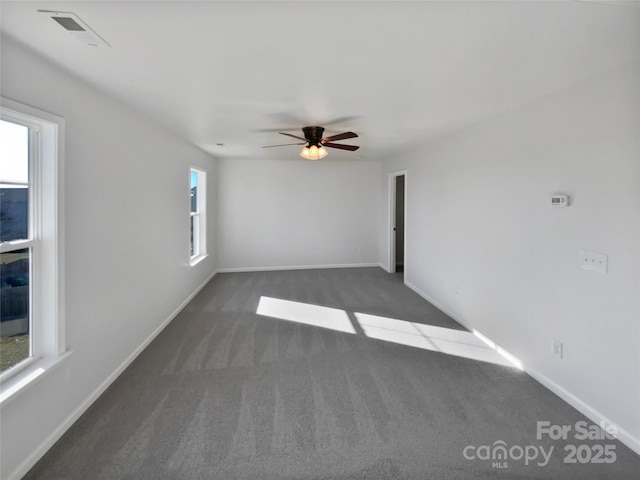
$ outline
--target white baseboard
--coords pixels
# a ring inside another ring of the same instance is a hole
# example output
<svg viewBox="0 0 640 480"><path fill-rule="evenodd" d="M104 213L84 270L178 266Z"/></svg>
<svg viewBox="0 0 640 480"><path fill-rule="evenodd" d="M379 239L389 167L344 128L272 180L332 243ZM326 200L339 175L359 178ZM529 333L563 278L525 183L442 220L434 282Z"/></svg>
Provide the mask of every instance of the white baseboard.
<svg viewBox="0 0 640 480"><path fill-rule="evenodd" d="M523 371L566 402L588 418L595 424L599 424L602 420L608 425L614 426L617 430L616 438L636 453L640 455L640 440L613 422L579 398L535 369L528 367L526 363L522 362ZM414 285L405 280L405 285L414 291L419 295L455 320L470 331L474 329L452 312Z"/></svg>
<svg viewBox="0 0 640 480"><path fill-rule="evenodd" d="M221 268L217 270L220 273L251 272L264 271L300 270L317 269L344 268L378 267L379 263L355 263L353 264L335 264L313 265L280 266L258 267Z"/></svg>
<svg viewBox="0 0 640 480"><path fill-rule="evenodd" d="M617 431L616 438L636 453L640 455L640 440L632 435L624 429L620 427L579 398L544 375L534 369L525 367L525 372L541 384L551 391L588 418L595 424L599 424L603 422L607 425L613 426Z"/></svg>
<svg viewBox="0 0 640 480"><path fill-rule="evenodd" d="M80 417L120 375L155 338L184 308L216 274L215 270L177 309L154 330L141 345L136 348L85 400L81 403L63 423L59 425L51 435L47 438L7 477L7 480L19 480L27 473Z"/></svg>
<svg viewBox="0 0 640 480"><path fill-rule="evenodd" d="M457 322L469 330L471 330L471 327L465 324L465 322L461 319L454 313L434 299L429 295L421 290L417 287L405 279L404 284L423 298L443 312L449 316Z"/></svg>

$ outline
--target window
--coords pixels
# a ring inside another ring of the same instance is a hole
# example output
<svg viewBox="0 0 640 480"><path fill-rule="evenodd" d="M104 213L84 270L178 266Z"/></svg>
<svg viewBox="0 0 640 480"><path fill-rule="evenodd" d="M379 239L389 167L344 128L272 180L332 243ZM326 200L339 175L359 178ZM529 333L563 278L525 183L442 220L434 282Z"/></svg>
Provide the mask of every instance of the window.
<svg viewBox="0 0 640 480"><path fill-rule="evenodd" d="M3 98L0 113L0 376L1 381L0 402L11 395L16 384L24 385L24 377L34 378L34 373L46 371L46 366L61 357L65 350L63 325L62 238L62 219L58 212L62 204L61 178L58 174L62 165L62 146L58 139L63 138L64 120L58 117Z"/></svg>
<svg viewBox="0 0 640 480"><path fill-rule="evenodd" d="M30 334L31 328L30 301L32 290L30 283L32 259L32 251L34 247L33 228L29 221L34 217L30 211L33 207L30 168L30 141L34 133L29 127L0 119L0 156L3 160L0 164L0 240L3 246L0 255L0 373L31 357L31 347Z"/></svg>
<svg viewBox="0 0 640 480"><path fill-rule="evenodd" d="M192 167L190 170L190 256L192 265L196 263L206 256L207 252L206 243L206 172Z"/></svg>

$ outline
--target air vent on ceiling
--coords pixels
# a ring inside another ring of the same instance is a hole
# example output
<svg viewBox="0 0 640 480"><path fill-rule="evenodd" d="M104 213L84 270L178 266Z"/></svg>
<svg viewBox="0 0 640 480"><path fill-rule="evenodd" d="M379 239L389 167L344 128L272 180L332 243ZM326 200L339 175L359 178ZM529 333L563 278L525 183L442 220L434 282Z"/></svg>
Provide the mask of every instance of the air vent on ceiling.
<svg viewBox="0 0 640 480"><path fill-rule="evenodd" d="M71 31L87 31L83 27L72 18L70 17L64 17L61 16L57 17L52 17L54 21L55 21L65 28L66 30Z"/></svg>
<svg viewBox="0 0 640 480"><path fill-rule="evenodd" d="M84 22L73 12L64 12L44 10L37 10L41 13L43 13L50 17L57 23L79 40L86 45L97 47L102 46L111 47L102 37Z"/></svg>

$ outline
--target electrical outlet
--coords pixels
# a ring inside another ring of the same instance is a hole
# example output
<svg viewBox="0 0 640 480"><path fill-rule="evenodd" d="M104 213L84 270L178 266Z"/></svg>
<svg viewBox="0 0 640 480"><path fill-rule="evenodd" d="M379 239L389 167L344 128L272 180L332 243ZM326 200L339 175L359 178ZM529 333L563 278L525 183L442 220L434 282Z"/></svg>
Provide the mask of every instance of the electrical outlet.
<svg viewBox="0 0 640 480"><path fill-rule="evenodd" d="M563 357L563 342L557 339L552 339L551 346L551 352L552 354L558 356L561 360Z"/></svg>
<svg viewBox="0 0 640 480"><path fill-rule="evenodd" d="M592 252L582 251L580 258L581 268L596 271L602 273L607 273L608 265L608 260L607 255Z"/></svg>

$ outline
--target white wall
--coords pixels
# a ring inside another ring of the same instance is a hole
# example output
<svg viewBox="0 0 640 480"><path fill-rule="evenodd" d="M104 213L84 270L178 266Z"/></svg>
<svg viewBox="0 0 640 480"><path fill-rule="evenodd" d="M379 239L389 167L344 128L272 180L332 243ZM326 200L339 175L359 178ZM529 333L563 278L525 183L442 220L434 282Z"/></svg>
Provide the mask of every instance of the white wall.
<svg viewBox="0 0 640 480"><path fill-rule="evenodd" d="M640 64L619 68L563 90L503 116L492 119L406 153L383 166L383 196L387 197L387 173L407 168L408 213L407 222L406 281L448 311L464 325L478 329L521 359L529 372L560 393L593 418L606 418L625 430L620 437L640 452L640 301ZM581 249L609 255L609 271L607 275L580 269ZM550 207L550 196L556 192L571 195L572 206L558 209ZM561 361L550 353L551 337L564 341L565 358ZM381 263L387 263L388 238L385 219L381 228ZM381 215L386 219L386 202Z"/></svg>
<svg viewBox="0 0 640 480"><path fill-rule="evenodd" d="M156 128L121 105L61 71L4 37L2 43L2 96L62 116L66 121L66 230L66 323L67 345L74 353L42 380L3 407L1 412L2 478L22 473L31 465L69 424L123 364L149 337L215 271L214 254L194 267L189 267L189 166L194 165L207 169L212 177L209 186L214 185L215 165L211 157ZM210 212L214 212L214 192L210 191ZM213 218L209 232L211 239L215 235Z"/></svg>
<svg viewBox="0 0 640 480"><path fill-rule="evenodd" d="M371 161L343 160L332 160L328 157L322 161L225 159L219 161L219 174L222 181L219 187L217 203L220 226L217 241L219 255L218 264L221 269L282 268L304 266L324 266L378 264L377 218L379 210L379 191L380 163Z"/></svg>

